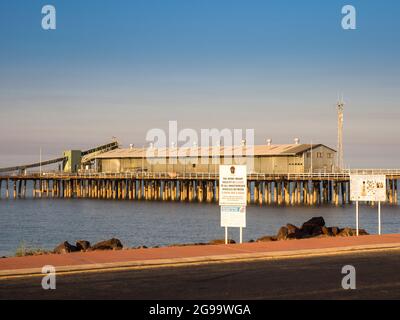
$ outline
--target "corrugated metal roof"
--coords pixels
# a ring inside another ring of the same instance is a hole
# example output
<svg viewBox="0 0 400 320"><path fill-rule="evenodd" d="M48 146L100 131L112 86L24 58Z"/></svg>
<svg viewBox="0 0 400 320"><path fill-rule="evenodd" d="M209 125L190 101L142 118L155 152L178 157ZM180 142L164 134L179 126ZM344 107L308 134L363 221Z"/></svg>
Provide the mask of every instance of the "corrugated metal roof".
<svg viewBox="0 0 400 320"><path fill-rule="evenodd" d="M164 157L168 156L173 157L188 157L192 155L205 156L235 156L250 154L254 154L254 156L273 156L296 155L304 153L306 151L311 149L311 144L281 144L279 145L269 145L242 146L200 147L158 148L126 148L116 149L96 156L97 159L124 158L142 158L147 156L152 157ZM313 144L313 149L323 146L335 152L335 150L324 145L320 144Z"/></svg>

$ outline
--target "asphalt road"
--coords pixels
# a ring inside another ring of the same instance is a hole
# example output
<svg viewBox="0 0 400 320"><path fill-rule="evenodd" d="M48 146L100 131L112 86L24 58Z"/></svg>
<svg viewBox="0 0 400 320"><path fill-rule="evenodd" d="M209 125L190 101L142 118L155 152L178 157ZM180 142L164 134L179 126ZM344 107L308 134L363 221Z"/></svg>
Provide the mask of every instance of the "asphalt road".
<svg viewBox="0 0 400 320"><path fill-rule="evenodd" d="M56 290L42 290L40 277L0 280L0 299L400 299L400 250L393 251L361 253L319 257L297 258L293 259L232 263L179 267L78 274L57 276ZM356 290L344 290L341 285L344 276L341 272L343 265L353 265L356 269Z"/></svg>

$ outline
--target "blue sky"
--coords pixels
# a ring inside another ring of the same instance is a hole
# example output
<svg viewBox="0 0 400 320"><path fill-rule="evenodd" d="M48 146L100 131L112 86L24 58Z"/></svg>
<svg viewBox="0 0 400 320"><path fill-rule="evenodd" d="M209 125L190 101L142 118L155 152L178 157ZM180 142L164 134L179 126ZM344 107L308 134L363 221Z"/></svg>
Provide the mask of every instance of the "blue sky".
<svg viewBox="0 0 400 320"><path fill-rule="evenodd" d="M345 119L345 163L352 167L397 167L400 111L400 40L400 3L394 0L335 1L299 0L161 0L103 1L51 0L45 1L1 0L0 5L0 131L0 166L37 159L40 146L46 157L57 156L66 148L84 148L108 141L114 135L124 144L142 145L150 128L167 128L169 120L177 120L180 128L255 128L256 143L264 143L266 138L272 138L274 143L291 143L296 136L304 143L314 141L336 147L336 118L335 103L339 92L344 94L346 104ZM57 12L57 31L44 31L41 27L41 7L46 4L55 5ZM357 8L357 30L344 31L341 27L341 7L350 3Z"/></svg>

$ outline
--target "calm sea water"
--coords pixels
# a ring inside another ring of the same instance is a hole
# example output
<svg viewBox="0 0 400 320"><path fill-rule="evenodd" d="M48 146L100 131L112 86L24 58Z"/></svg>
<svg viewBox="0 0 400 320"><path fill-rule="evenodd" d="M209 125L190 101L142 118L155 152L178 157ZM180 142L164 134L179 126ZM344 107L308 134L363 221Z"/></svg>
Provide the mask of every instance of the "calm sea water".
<svg viewBox="0 0 400 320"><path fill-rule="evenodd" d="M180 243L205 242L214 239L224 238L224 231L219 225L219 206L214 204L132 201L69 199L26 199L12 200L0 199L0 256L14 255L16 249L22 242L29 247L51 249L61 242L67 240L73 243L80 238L95 242L113 237L119 238L125 246L136 246L143 245L150 246ZM355 226L355 206L336 207L329 205L314 207L301 206L297 207L259 206L253 205L247 207L247 227L244 231L244 240L255 239L264 235L276 234L279 227L287 223L300 224L314 216L323 216L329 226ZM382 210L382 227L384 233L400 233L400 206L383 205ZM360 226L371 233L377 233L377 209L363 204L360 208ZM239 229L230 229L230 237L238 241Z"/></svg>

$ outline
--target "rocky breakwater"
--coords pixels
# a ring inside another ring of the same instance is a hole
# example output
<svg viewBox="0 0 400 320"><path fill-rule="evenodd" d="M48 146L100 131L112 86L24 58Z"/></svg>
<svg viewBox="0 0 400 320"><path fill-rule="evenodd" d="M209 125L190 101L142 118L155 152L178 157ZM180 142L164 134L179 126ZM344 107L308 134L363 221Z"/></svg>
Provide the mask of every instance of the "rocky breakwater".
<svg viewBox="0 0 400 320"><path fill-rule="evenodd" d="M120 240L115 238L99 242L93 245L91 245L89 241L83 240L78 240L74 246L67 241L65 241L56 246L52 253L62 254L74 252L96 251L97 250L119 250L124 248Z"/></svg>
<svg viewBox="0 0 400 320"><path fill-rule="evenodd" d="M298 227L292 224L287 224L286 226L282 226L278 231L277 235L264 236L258 239L259 242L276 241L282 240L303 239L318 237L341 237L356 236L356 229L350 228L349 227L341 228L334 226L328 227L325 225L325 221L323 217L314 217L309 220L303 223L301 227ZM368 233L363 229L359 229L359 235L368 235Z"/></svg>

